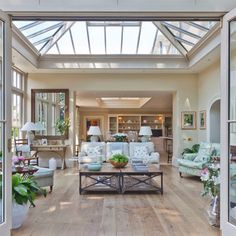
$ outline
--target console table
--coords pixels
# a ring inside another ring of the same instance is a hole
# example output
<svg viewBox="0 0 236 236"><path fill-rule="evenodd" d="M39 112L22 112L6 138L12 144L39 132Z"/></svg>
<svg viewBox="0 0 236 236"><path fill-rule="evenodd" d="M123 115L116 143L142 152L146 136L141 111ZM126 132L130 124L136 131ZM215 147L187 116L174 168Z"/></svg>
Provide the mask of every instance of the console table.
<svg viewBox="0 0 236 236"><path fill-rule="evenodd" d="M62 161L62 165L61 169L65 169L66 167L65 156L67 148L70 145L32 145L31 148L32 151L35 151L34 156L37 157L39 152L53 152L60 156L60 157Z"/></svg>

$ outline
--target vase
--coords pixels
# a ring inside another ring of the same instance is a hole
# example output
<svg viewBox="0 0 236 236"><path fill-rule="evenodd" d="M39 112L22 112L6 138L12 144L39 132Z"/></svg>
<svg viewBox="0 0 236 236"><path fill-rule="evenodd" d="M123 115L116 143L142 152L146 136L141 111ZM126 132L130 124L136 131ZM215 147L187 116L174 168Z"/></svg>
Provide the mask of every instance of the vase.
<svg viewBox="0 0 236 236"><path fill-rule="evenodd" d="M210 225L217 227L220 227L220 198L218 195L214 197L213 196L210 202L210 204L207 210L208 220Z"/></svg>

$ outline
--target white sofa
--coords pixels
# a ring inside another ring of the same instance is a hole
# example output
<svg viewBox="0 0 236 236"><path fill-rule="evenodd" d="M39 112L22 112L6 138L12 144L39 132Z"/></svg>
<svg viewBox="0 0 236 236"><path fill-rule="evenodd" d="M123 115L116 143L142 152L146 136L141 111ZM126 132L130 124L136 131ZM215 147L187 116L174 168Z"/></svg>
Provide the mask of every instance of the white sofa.
<svg viewBox="0 0 236 236"><path fill-rule="evenodd" d="M107 142L106 145L106 160L107 160L113 155L119 153L119 154L123 154L127 156L129 156L129 144L125 142Z"/></svg>
<svg viewBox="0 0 236 236"><path fill-rule="evenodd" d="M106 159L106 147L105 142L82 142L81 145L81 150L79 153L79 162L82 163L89 163L94 162L105 161Z"/></svg>
<svg viewBox="0 0 236 236"><path fill-rule="evenodd" d="M79 153L79 161L80 163L84 163L99 162L108 160L111 156L117 153L121 153L128 156L131 162L134 160L142 161L144 160L149 162L147 163L153 163L159 164L159 161L160 157L159 153L154 151L154 143L152 142L129 142L131 143L123 142L106 142L108 143L102 142L82 142L81 146L81 150Z"/></svg>
<svg viewBox="0 0 236 236"><path fill-rule="evenodd" d="M131 161L134 160L142 161L145 159L149 162L147 163L158 164L159 162L160 157L159 153L154 151L154 143L152 142L130 142L129 145L129 157Z"/></svg>

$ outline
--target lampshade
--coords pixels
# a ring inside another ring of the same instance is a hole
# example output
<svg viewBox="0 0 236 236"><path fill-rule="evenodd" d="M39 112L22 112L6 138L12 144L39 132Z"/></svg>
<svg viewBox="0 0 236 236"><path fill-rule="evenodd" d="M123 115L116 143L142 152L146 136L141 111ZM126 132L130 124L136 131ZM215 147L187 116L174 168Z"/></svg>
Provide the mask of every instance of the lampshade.
<svg viewBox="0 0 236 236"><path fill-rule="evenodd" d="M101 132L100 128L98 127L100 126L90 126L90 127L87 134L90 135L94 135L98 136L102 135Z"/></svg>
<svg viewBox="0 0 236 236"><path fill-rule="evenodd" d="M22 128L21 127L21 131L27 131L38 130L35 128L37 128L35 124L36 123L30 122L26 122Z"/></svg>
<svg viewBox="0 0 236 236"><path fill-rule="evenodd" d="M38 131L42 131L46 130L46 129L41 122L37 122L36 124L35 122L35 130Z"/></svg>
<svg viewBox="0 0 236 236"><path fill-rule="evenodd" d="M147 136L151 136L152 135L152 131L150 127L151 126L141 126L139 133L139 135Z"/></svg>

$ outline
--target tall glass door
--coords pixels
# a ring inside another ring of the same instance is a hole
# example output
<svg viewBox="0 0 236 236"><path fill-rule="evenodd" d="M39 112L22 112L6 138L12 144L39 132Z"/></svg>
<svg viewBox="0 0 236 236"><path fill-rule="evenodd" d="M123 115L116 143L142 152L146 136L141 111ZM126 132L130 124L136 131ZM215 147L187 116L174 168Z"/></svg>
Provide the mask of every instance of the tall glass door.
<svg viewBox="0 0 236 236"><path fill-rule="evenodd" d="M221 102L221 122L221 148L222 146L221 155L221 226L223 235L236 235L236 8L224 16L223 21L223 25L221 35L221 93L222 97Z"/></svg>
<svg viewBox="0 0 236 236"><path fill-rule="evenodd" d="M11 42L11 38L10 21L9 17L0 11L0 235L6 236L10 235L11 221L11 163L10 158L11 154L10 145L8 146L11 134L10 130L11 128L11 104Z"/></svg>

